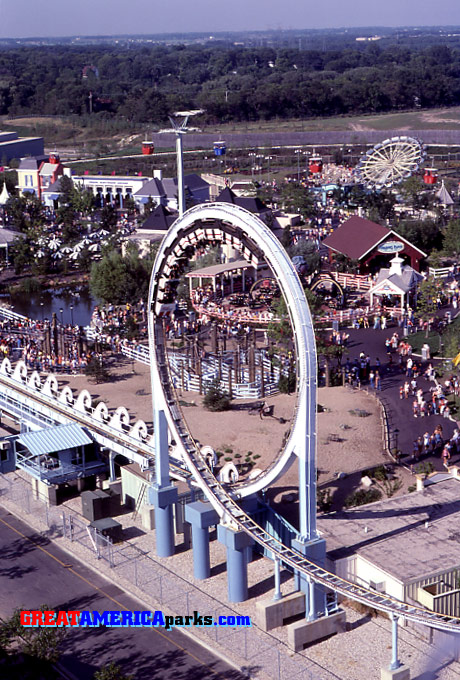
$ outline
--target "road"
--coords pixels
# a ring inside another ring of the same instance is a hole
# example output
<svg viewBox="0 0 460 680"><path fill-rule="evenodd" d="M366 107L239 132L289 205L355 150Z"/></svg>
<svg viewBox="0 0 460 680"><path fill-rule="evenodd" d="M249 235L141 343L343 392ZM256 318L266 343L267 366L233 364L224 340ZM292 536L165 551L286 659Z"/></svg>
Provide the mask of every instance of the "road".
<svg viewBox="0 0 460 680"><path fill-rule="evenodd" d="M16 608L35 609L44 604L56 610L133 610L146 609L118 587L112 584L55 545L51 541L0 507L0 588L2 595L0 602L0 616L7 619ZM145 628L70 628L63 644L63 654L60 660L63 666L81 680L90 680L97 669L112 661L121 665L125 673L132 673L136 680L221 680L243 680L245 676L225 663L205 648L178 630L167 632L163 629Z"/></svg>

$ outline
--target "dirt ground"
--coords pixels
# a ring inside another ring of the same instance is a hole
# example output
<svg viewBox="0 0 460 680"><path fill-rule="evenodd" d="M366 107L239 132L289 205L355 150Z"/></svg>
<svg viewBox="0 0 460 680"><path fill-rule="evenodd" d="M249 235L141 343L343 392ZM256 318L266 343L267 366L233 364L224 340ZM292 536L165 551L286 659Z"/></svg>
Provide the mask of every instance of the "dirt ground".
<svg viewBox="0 0 460 680"><path fill-rule="evenodd" d="M317 418L317 461L319 490L329 489L332 510L341 508L346 496L360 486L362 471L390 462L383 451L379 406L376 399L364 392L351 391L347 388L319 388L318 394L319 412ZM282 447L283 437L290 428L295 402L294 395L278 395L266 399L266 403L273 408L273 416L260 418L258 411L251 414L250 409L253 402L235 399L231 412L211 413L202 407L200 394L181 391L178 396L182 403L182 410L193 435L203 445L208 444L223 454L222 460L229 459L236 463L242 463L249 452L255 467L262 469L269 465ZM132 425L140 417L152 428L151 390L148 366L123 359L110 369L112 381L101 384L90 384L85 376L67 377L59 381L61 385L68 384L75 390L88 389L94 399L105 400L111 410L123 404L130 411ZM294 463L267 492L267 497L281 513L295 525L297 519L298 471ZM407 490L408 485L414 483L414 478L399 467L397 473L403 483L400 493Z"/></svg>

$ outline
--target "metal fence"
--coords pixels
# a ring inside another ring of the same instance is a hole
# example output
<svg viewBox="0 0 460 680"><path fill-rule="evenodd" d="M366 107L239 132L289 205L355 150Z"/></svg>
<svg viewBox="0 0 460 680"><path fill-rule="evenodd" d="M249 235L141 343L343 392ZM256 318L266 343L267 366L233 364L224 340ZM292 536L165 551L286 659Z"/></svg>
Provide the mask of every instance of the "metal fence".
<svg viewBox="0 0 460 680"><path fill-rule="evenodd" d="M193 615L194 610L204 615L212 615L216 620L221 614L241 616L226 603L222 603L197 588L175 573L151 558L148 553L137 546L125 541L113 544L111 540L99 534L81 517L66 508L49 506L39 494L35 494L29 484L18 475L0 475L0 504L3 499L17 506L22 515L31 515L38 524L43 535L50 538L63 537L72 543L78 543L86 552L110 567L111 579L119 581L121 588L124 583L134 586L142 591L146 600L156 602L169 613ZM302 656L292 654L288 648L275 637L255 627L239 628L212 626L208 627L202 626L199 631L208 639L208 643L225 654L238 660L249 677L254 677L261 671L268 678L275 680L322 680L326 677L335 678L334 674L326 672Z"/></svg>

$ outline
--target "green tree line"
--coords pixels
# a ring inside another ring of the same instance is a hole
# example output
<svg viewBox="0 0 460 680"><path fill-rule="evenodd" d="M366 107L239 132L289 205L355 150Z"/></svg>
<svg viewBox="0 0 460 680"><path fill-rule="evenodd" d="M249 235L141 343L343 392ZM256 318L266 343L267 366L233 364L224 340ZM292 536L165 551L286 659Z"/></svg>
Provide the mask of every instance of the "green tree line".
<svg viewBox="0 0 460 680"><path fill-rule="evenodd" d="M0 49L0 115L18 115L36 113L43 115L87 115L131 122L164 123L170 110L187 107L204 107L206 121L236 121L390 111L418 106L429 107L460 104L460 46L432 45L423 49L412 49L405 45L379 46L375 44L326 50L298 49L283 47L246 47L224 43L212 45L159 45L124 48L110 45L72 46L62 45ZM95 69L87 69L83 78L83 68L91 64Z"/></svg>

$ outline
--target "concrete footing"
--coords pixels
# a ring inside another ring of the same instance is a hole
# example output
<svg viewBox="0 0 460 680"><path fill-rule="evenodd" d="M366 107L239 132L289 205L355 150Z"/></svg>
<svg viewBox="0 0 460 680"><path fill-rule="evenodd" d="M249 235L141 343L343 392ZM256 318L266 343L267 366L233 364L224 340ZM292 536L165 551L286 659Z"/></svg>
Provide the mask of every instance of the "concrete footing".
<svg viewBox="0 0 460 680"><path fill-rule="evenodd" d="M341 610L329 616L325 616L311 621L302 620L291 624L287 627L288 632L288 645L290 649L296 652L300 651L307 645L334 634L340 633L345 631L346 623L346 615L344 611Z"/></svg>
<svg viewBox="0 0 460 680"><path fill-rule="evenodd" d="M151 530L155 529L155 510L154 506L145 504L141 506L140 512L142 523L142 527L147 530Z"/></svg>
<svg viewBox="0 0 460 680"><path fill-rule="evenodd" d="M256 602L256 623L262 630L267 631L282 626L285 620L305 613L306 604L305 599L305 593L299 592L295 592L276 601L271 600L267 601L260 601Z"/></svg>
<svg viewBox="0 0 460 680"><path fill-rule="evenodd" d="M401 665L400 667L394 670L390 670L389 668L381 668L381 680L410 680L410 670L406 665Z"/></svg>

